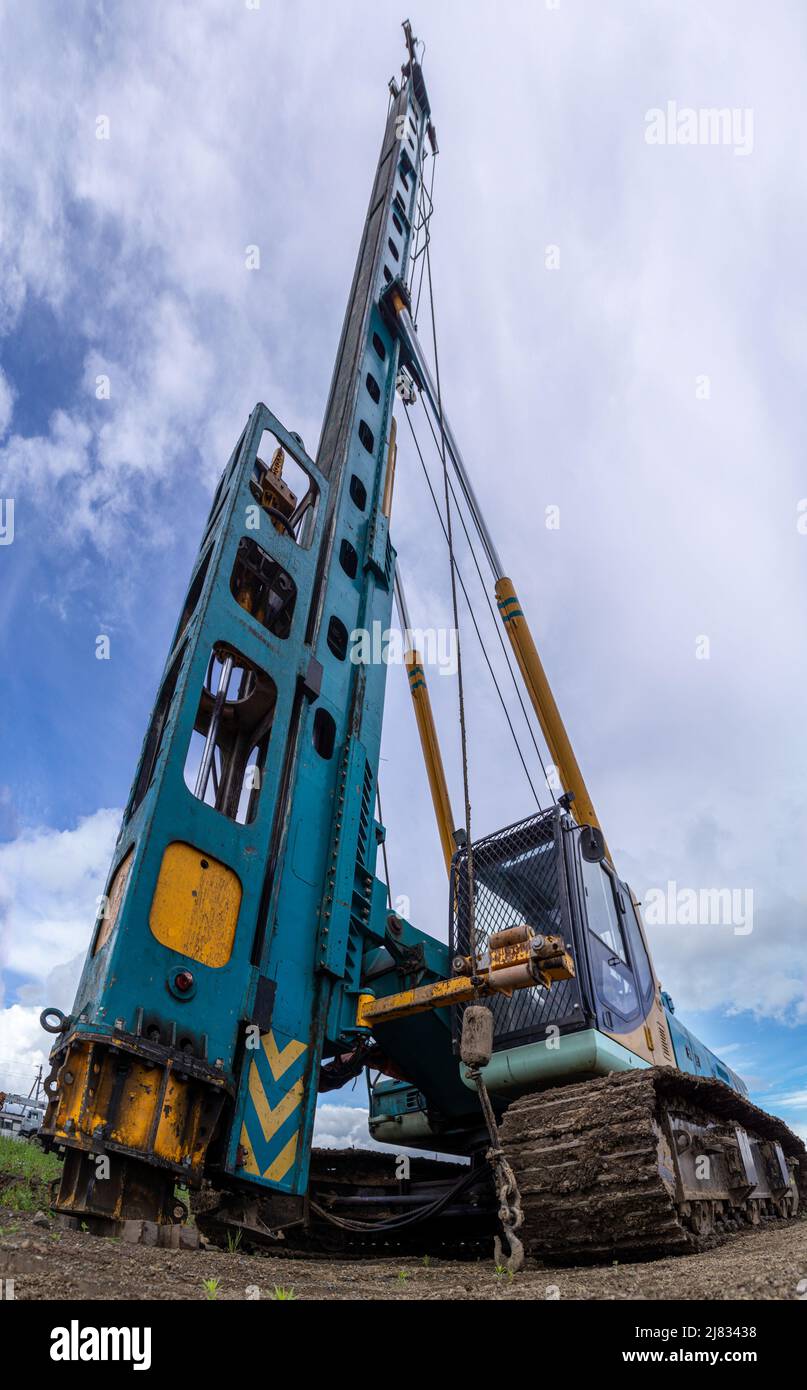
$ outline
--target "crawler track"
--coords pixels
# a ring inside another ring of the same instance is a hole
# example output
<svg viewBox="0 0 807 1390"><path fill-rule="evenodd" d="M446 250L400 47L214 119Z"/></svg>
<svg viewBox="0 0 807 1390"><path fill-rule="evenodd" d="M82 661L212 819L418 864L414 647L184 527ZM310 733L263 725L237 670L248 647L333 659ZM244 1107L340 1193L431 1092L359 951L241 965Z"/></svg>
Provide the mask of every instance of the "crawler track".
<svg viewBox="0 0 807 1390"><path fill-rule="evenodd" d="M670 1068L654 1068L556 1088L521 1098L509 1106L500 1129L503 1145L518 1178L525 1218L522 1234L527 1252L552 1261L577 1261L650 1256L698 1251L742 1224L795 1215L800 1195L807 1196L807 1150L782 1121L765 1113L718 1081L691 1077ZM779 1144L791 1170L790 1186L763 1195L731 1183L719 1147L740 1126L759 1156L758 1165L772 1163L773 1146ZM705 1150L716 1156L716 1175L694 1199L692 1182L684 1185L672 1151L676 1144Z"/></svg>

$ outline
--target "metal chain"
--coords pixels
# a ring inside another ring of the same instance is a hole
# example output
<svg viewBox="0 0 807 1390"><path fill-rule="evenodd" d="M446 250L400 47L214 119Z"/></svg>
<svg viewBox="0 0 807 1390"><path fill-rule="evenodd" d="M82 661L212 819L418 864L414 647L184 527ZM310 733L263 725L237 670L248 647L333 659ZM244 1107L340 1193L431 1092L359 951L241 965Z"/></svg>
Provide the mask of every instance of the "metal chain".
<svg viewBox="0 0 807 1390"><path fill-rule="evenodd" d="M524 1246L516 1234L524 1222L522 1202L515 1174L502 1149L498 1128L488 1092L480 1070L471 1066L466 1074L475 1082L491 1142L486 1155L492 1169L499 1208L498 1214L507 1248L507 1256L503 1253L502 1241L497 1234L494 1239L494 1256L497 1267L502 1266L515 1275L524 1265Z"/></svg>

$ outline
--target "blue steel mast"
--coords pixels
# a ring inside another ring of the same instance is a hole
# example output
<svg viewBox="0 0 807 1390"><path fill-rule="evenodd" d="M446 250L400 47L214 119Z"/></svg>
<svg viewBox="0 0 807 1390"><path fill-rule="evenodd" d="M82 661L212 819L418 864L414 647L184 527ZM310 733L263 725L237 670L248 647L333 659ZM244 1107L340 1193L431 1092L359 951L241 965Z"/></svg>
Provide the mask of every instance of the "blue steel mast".
<svg viewBox="0 0 807 1390"><path fill-rule="evenodd" d="M292 1197L305 1193L321 1059L352 1047L370 1031L357 1025L362 955L385 939L386 889L374 873L382 830L374 818L386 666L350 661L350 633L390 624L395 558L383 503L398 362L398 339L380 306L387 286L408 276L419 209L425 140L436 148L426 88L407 23L408 61L392 96L334 371L316 462L261 402L255 407L219 483L157 696L72 1014L45 1011L44 1023L56 1037L43 1135L67 1151L58 1208L97 1223L135 1217L170 1222L174 1183L213 1171L219 1180ZM98 1181L100 1158L107 1159L106 1181Z"/></svg>

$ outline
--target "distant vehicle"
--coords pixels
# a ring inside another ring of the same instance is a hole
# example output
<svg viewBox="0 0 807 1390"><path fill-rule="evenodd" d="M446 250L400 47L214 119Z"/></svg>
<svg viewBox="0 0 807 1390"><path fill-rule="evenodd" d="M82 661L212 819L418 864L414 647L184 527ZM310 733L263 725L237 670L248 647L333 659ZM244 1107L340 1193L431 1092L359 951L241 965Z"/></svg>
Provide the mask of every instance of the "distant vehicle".
<svg viewBox="0 0 807 1390"><path fill-rule="evenodd" d="M22 1139L30 1139L38 1133L44 1116L45 1103L21 1095L8 1093L3 1099L0 1111L0 1137L8 1137Z"/></svg>

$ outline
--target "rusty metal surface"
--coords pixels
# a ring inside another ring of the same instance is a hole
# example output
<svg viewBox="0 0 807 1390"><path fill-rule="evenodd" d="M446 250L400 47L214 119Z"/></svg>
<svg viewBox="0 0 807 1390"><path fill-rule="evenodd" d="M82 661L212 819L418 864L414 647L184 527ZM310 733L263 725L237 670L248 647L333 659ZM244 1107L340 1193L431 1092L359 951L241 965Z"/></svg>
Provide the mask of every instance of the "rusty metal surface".
<svg viewBox="0 0 807 1390"><path fill-rule="evenodd" d="M223 1104L231 1089L221 1071L201 1059L132 1034L82 1034L76 1035L56 1058L46 1087L49 1100L41 1133L48 1145L65 1145L69 1151L97 1158L106 1153L113 1167L118 1156L140 1161L147 1198L141 1203L130 1171L128 1180L93 1186L80 1164L66 1161L58 1207L63 1210L97 1211L99 1215L121 1214L115 1205L130 1193L132 1217L151 1218L161 1203L146 1177L146 1164L153 1165L156 1189L165 1184L165 1172L194 1185L201 1181L204 1160Z"/></svg>

